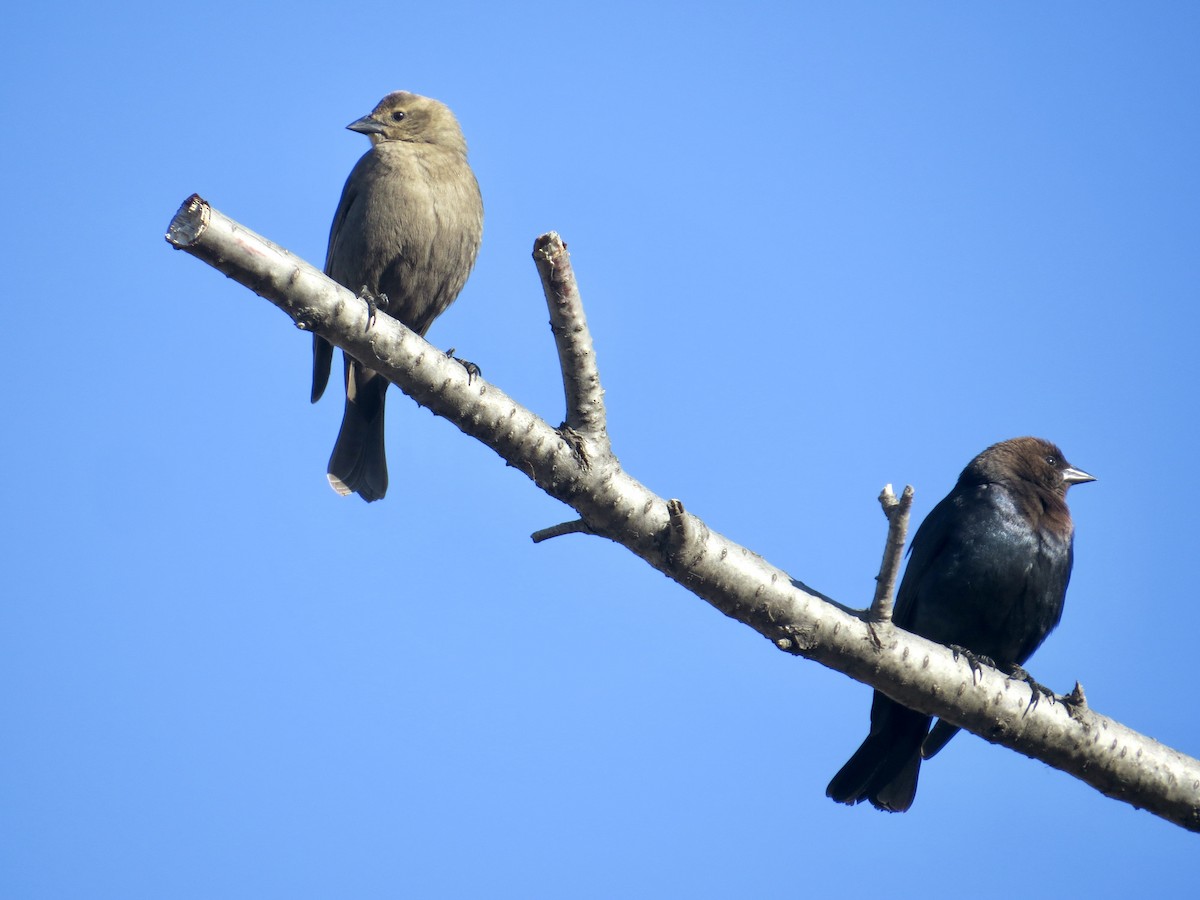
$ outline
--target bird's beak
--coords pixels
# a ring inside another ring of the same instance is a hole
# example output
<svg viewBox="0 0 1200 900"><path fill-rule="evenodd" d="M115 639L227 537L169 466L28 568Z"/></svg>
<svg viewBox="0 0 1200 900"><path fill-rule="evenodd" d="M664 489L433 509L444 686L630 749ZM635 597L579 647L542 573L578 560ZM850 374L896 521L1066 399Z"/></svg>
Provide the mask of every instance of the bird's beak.
<svg viewBox="0 0 1200 900"><path fill-rule="evenodd" d="M347 126L347 129L366 135L378 135L383 134L385 130L384 125L372 116L368 115L353 122Z"/></svg>
<svg viewBox="0 0 1200 900"><path fill-rule="evenodd" d="M1073 467L1069 467L1062 472L1062 476L1065 483L1069 485L1078 484L1096 481L1095 477L1082 470Z"/></svg>

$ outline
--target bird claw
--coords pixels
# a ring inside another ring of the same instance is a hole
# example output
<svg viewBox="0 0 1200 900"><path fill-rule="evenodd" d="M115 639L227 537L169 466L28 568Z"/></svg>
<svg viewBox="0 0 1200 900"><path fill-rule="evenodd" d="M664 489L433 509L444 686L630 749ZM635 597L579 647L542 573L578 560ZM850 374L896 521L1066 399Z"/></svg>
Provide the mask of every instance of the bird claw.
<svg viewBox="0 0 1200 900"><path fill-rule="evenodd" d="M1057 695L1052 690L1038 682L1024 669L1017 664L1008 669L1007 673L1009 677L1027 684L1031 690L1031 697L1026 711L1036 708L1043 696L1053 705L1057 702Z"/></svg>
<svg viewBox="0 0 1200 900"><path fill-rule="evenodd" d="M882 649L883 645L882 639L877 632L874 624L870 619L866 619L866 624L870 638L876 649Z"/></svg>
<svg viewBox="0 0 1200 900"><path fill-rule="evenodd" d="M362 285L358 297L366 303L368 310L368 316L367 331L373 326L376 318L376 314L379 309L386 309L388 305L389 301L387 294L382 292L377 295L373 294L369 289L367 285Z"/></svg>
<svg viewBox="0 0 1200 900"><path fill-rule="evenodd" d="M468 375L468 383L470 385L475 377L482 377L482 372L480 367L471 361L465 360L455 356L456 348L451 348L445 352L449 358L453 359L463 366Z"/></svg>
<svg viewBox="0 0 1200 900"><path fill-rule="evenodd" d="M982 675L982 669L984 665L996 668L996 664L994 660L984 654L977 654L967 648L957 645L949 645L956 663L961 655L968 664L972 673L973 683L977 682Z"/></svg>

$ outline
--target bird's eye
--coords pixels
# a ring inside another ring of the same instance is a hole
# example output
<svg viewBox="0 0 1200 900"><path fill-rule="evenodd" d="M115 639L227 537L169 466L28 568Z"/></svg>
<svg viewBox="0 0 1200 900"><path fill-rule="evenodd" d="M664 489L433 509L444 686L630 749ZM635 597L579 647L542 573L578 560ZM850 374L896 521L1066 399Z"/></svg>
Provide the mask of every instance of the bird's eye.
<svg viewBox="0 0 1200 900"><path fill-rule="evenodd" d="M1052 467L1057 467L1059 462L1057 458L1053 455L1047 455L1044 460Z"/></svg>
<svg viewBox="0 0 1200 900"><path fill-rule="evenodd" d="M405 118L405 111L397 110L391 113L391 119L395 122L399 122Z"/></svg>

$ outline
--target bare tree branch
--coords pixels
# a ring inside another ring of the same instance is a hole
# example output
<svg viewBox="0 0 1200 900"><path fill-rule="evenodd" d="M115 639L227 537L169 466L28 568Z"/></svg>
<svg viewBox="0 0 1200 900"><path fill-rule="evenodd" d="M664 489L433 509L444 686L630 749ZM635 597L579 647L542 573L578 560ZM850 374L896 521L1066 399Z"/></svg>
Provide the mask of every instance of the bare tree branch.
<svg viewBox="0 0 1200 900"><path fill-rule="evenodd" d="M166 239L250 288L288 313L302 329L313 330L387 377L418 402L486 444L551 495L573 507L592 531L619 543L727 615L755 629L783 651L812 659L880 690L906 706L933 715L1069 773L1106 794L1200 832L1200 762L1088 709L1081 688L1055 703L1038 703L1028 684L985 666L977 676L965 659L957 660L949 649L898 629L887 621L870 622L869 611L854 612L817 593L747 549L733 543L684 510L683 503L661 499L621 469L608 444L590 340L581 310L563 312L563 320L579 323L572 350L559 356L576 370L563 378L577 424L555 429L481 378L470 382L462 366L382 312L368 332L365 304L319 271L217 212L193 195L173 219ZM578 293L552 278L547 302L579 305ZM552 236L544 236L537 245L557 256Z"/></svg>
<svg viewBox="0 0 1200 900"><path fill-rule="evenodd" d="M550 312L552 330L559 356L566 400L565 426L576 432L586 434L611 453L606 424L606 413L594 349L566 246L557 233L552 232L537 238L533 254Z"/></svg>
<svg viewBox="0 0 1200 900"><path fill-rule="evenodd" d="M889 523L886 542L875 594L870 610L871 622L891 622L893 609L893 596L903 554L914 491L911 485L906 486L899 500L895 497L891 484L887 484L878 498Z"/></svg>
<svg viewBox="0 0 1200 900"><path fill-rule="evenodd" d="M583 519L579 519L538 530L531 535L532 543L540 543L555 537L571 534L595 534Z"/></svg>

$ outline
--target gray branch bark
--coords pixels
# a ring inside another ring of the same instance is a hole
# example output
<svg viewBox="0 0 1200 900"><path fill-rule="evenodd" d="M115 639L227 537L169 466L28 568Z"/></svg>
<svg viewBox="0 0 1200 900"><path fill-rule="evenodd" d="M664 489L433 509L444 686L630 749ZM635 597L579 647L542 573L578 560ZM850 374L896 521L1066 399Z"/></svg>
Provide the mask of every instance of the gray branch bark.
<svg viewBox="0 0 1200 900"><path fill-rule="evenodd" d="M898 629L887 618L845 608L718 533L687 512L680 501L662 499L624 471L609 446L595 356L564 246L555 234L538 238L535 254L551 310L567 397L567 419L556 429L482 379L469 380L464 367L383 313L368 331L366 304L310 265L226 217L193 194L172 220L166 239L284 309L298 327L318 333L391 380L416 401L484 443L549 494L575 508L583 523L573 529L611 538L730 617L750 626L784 652L811 659L878 689L904 705L938 717L1070 774L1109 796L1147 810L1192 831L1200 831L1200 762L1089 709L1081 687L1054 702L1036 702L1029 686L986 666L977 676L965 660L956 660L949 649Z"/></svg>
<svg viewBox="0 0 1200 900"><path fill-rule="evenodd" d="M903 555L914 491L911 485L906 486L900 498L896 498L891 485L887 483L878 498L889 523L885 548L880 571L877 577L877 586L870 610L871 622L891 622L895 588Z"/></svg>

